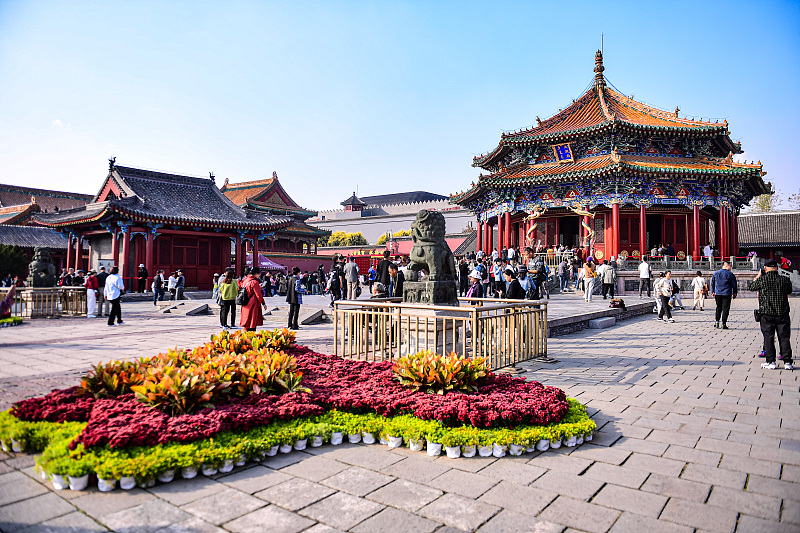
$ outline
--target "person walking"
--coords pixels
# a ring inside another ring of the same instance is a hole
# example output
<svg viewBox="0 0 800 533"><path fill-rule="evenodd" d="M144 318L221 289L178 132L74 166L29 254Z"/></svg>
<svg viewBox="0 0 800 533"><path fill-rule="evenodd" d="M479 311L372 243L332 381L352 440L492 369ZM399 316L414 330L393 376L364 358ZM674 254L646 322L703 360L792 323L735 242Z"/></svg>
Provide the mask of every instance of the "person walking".
<svg viewBox="0 0 800 533"><path fill-rule="evenodd" d="M703 311L705 296L708 289L707 283L701 271L696 271L696 277L691 281L691 286L693 290L693 305L692 310L695 310L698 306L701 311Z"/></svg>
<svg viewBox="0 0 800 533"><path fill-rule="evenodd" d="M654 289L657 297L661 303L658 316L655 320L662 321L667 321L671 323L675 322L672 317L669 302L672 295L672 290L671 271L666 271L663 276L658 281ZM664 319L665 314L667 320Z"/></svg>
<svg viewBox="0 0 800 533"><path fill-rule="evenodd" d="M99 286L97 280L94 270L89 270L84 286L86 287L87 301L87 318L96 318L97 290Z"/></svg>
<svg viewBox="0 0 800 533"><path fill-rule="evenodd" d="M642 299L642 294L644 289L646 288L646 293L648 298L652 297L651 296L651 270L649 264L643 256L641 263L638 265L639 277L639 298Z"/></svg>
<svg viewBox="0 0 800 533"><path fill-rule="evenodd" d="M144 293L146 288L146 282L149 275L147 270L144 264L140 264L137 274L138 285L137 290L138 293Z"/></svg>
<svg viewBox="0 0 800 533"><path fill-rule="evenodd" d="M164 294L165 292L164 287L164 283L163 270L157 270L153 278L152 286L151 286L153 293L153 301L155 307L157 301L163 301Z"/></svg>
<svg viewBox="0 0 800 533"><path fill-rule="evenodd" d="M614 290L617 277L615 268L609 264L607 260L604 260L604 268L601 277L601 284L602 282L601 293L605 300L607 296L613 299L616 291Z"/></svg>
<svg viewBox="0 0 800 533"><path fill-rule="evenodd" d="M347 300L357 300L357 290L359 286L359 272L361 271L351 255L344 267L345 278L347 283Z"/></svg>
<svg viewBox="0 0 800 533"><path fill-rule="evenodd" d="M671 279L672 285L672 296L670 301L674 309L679 305L681 310L684 310L685 308L680 297L681 284L680 279L674 278Z"/></svg>
<svg viewBox="0 0 800 533"><path fill-rule="evenodd" d="M459 296L464 296L467 291L469 282L468 277L470 270L469 266L465 258L462 258L459 263Z"/></svg>
<svg viewBox="0 0 800 533"><path fill-rule="evenodd" d="M254 265L247 275L241 282L241 289L245 290L249 298L248 303L241 308L240 326L247 331L256 331L257 327L263 324L263 316L262 307L267 307L261 291L259 277L260 271L260 267Z"/></svg>
<svg viewBox="0 0 800 533"><path fill-rule="evenodd" d="M720 328L720 320L722 323L721 329L728 329L727 324L732 299L738 295L738 289L736 276L731 271L731 262L725 261L721 269L714 273L711 280L711 291L716 303L715 319L714 328Z"/></svg>
<svg viewBox="0 0 800 533"><path fill-rule="evenodd" d="M492 297L498 298L502 298L505 291L505 282L503 274L504 269L503 266L503 260L499 257L494 261L494 265L492 269L492 277L493 281L492 292Z"/></svg>
<svg viewBox="0 0 800 533"><path fill-rule="evenodd" d="M286 300L289 305L288 328L295 330L300 329L298 322L300 306L303 304L302 296L306 291L302 283L302 279L299 275L301 270L295 266L292 271L293 275L289 280Z"/></svg>
<svg viewBox="0 0 800 533"><path fill-rule="evenodd" d="M177 270L177 279L175 287L176 291L176 300L183 300L183 296L185 288L185 277L182 270Z"/></svg>
<svg viewBox="0 0 800 533"><path fill-rule="evenodd" d="M560 291L564 292L567 290L569 282L569 264L565 255L563 255L560 263L559 263L557 272L560 280Z"/></svg>
<svg viewBox="0 0 800 533"><path fill-rule="evenodd" d="M594 288L595 279L597 276L595 270L591 261L587 261L584 266L583 278L584 288L584 298L586 302L591 302L593 294Z"/></svg>
<svg viewBox="0 0 800 533"><path fill-rule="evenodd" d="M217 299L219 288L219 280L220 276L218 273L214 273L212 283L212 300L216 301Z"/></svg>
<svg viewBox="0 0 800 533"><path fill-rule="evenodd" d="M483 294L482 275L477 269L474 269L468 276L470 284L466 296L468 298L483 298Z"/></svg>
<svg viewBox="0 0 800 533"><path fill-rule="evenodd" d="M521 287L524 292L526 299L533 299L534 293L534 285L531 279L528 275L527 268L520 264L517 275L517 280Z"/></svg>
<svg viewBox="0 0 800 533"><path fill-rule="evenodd" d="M238 294L239 288L235 278L235 274L233 268L226 268L219 282L220 310L220 324L223 329L235 328L236 318L236 298ZM230 326L228 326L228 318L230 315Z"/></svg>
<svg viewBox="0 0 800 533"><path fill-rule="evenodd" d="M104 297L110 302L111 308L108 317L107 326L115 326L114 322L116 318L117 325L123 324L121 313L121 306L120 302L121 296L125 291L124 283L119 275L119 268L115 266L110 269L110 274L107 276L104 291Z"/></svg>
<svg viewBox="0 0 800 533"><path fill-rule="evenodd" d="M784 369L793 370L793 359L790 341L791 331L790 308L788 297L792 292L792 283L788 277L779 275L777 261L770 259L764 263L764 275L760 272L748 286L750 291L757 291L759 303L758 316L761 330L764 340L763 344L766 360L760 367L766 369L776 369L776 353L774 336L777 334L781 358L784 364Z"/></svg>
<svg viewBox="0 0 800 533"><path fill-rule="evenodd" d="M385 250L383 253L383 258L378 264L376 270L376 280L384 284L384 286L388 286L389 280L388 281L389 274L388 270L391 263L389 250Z"/></svg>
<svg viewBox="0 0 800 533"><path fill-rule="evenodd" d="M98 282L98 300L97 307L98 305L99 316L107 316L110 312L110 302L107 302L104 295L105 284L108 274L105 267L101 266L96 277Z"/></svg>

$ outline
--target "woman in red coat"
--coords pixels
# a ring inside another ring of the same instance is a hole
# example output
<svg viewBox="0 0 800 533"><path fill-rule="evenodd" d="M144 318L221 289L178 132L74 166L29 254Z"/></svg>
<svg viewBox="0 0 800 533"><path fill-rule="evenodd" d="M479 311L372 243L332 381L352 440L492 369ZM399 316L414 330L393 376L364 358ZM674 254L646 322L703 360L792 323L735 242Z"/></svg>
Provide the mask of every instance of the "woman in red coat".
<svg viewBox="0 0 800 533"><path fill-rule="evenodd" d="M257 265L250 270L249 275L245 277L240 286L245 289L249 297L248 303L241 307L240 326L247 331L255 331L258 326L263 325L263 320L262 305L265 309L266 305L261 289L259 278L260 268Z"/></svg>

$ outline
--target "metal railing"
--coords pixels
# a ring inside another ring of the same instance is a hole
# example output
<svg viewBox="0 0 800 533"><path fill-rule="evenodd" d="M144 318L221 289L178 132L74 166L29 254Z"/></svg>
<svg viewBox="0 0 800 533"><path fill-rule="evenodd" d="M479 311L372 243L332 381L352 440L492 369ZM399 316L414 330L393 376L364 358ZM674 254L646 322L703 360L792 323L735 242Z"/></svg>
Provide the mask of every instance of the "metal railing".
<svg viewBox="0 0 800 533"><path fill-rule="evenodd" d="M17 316L25 318L48 318L66 316L86 316L87 310L86 287L54 287L52 288L18 288L14 298L14 303L11 310L12 316Z"/></svg>
<svg viewBox="0 0 800 533"><path fill-rule="evenodd" d="M461 299L460 307L422 305L375 300L334 302L334 331L335 355L347 358L371 361L386 361L425 349L441 354L454 353L467 357L487 357L491 369L497 369L547 355L547 302L491 299Z"/></svg>

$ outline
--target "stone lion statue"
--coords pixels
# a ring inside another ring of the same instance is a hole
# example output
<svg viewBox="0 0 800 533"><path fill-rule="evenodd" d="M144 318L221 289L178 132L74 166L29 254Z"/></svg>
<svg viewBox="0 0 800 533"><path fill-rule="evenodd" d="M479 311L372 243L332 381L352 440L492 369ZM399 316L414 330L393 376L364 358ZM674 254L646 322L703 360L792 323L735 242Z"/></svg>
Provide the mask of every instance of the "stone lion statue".
<svg viewBox="0 0 800 533"><path fill-rule="evenodd" d="M27 283L29 287L52 287L56 285L56 268L51 261L51 253L48 247L35 247L33 260L29 265L29 275Z"/></svg>
<svg viewBox="0 0 800 533"><path fill-rule="evenodd" d="M410 269L416 272L425 271L430 281L457 280L457 274L454 257L444 237L446 222L444 217L441 213L436 211L420 210L411 226L411 234L413 246L409 256L411 262Z"/></svg>

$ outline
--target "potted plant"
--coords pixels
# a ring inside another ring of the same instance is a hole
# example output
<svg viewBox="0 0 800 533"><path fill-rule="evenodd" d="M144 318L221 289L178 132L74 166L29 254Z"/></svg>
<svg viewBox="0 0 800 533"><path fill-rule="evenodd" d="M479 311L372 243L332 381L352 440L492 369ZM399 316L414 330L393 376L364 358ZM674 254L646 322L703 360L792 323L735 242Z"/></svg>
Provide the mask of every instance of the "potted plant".
<svg viewBox="0 0 800 533"><path fill-rule="evenodd" d="M563 430L554 428L550 429L550 448L557 449L561 447L563 438Z"/></svg>
<svg viewBox="0 0 800 533"><path fill-rule="evenodd" d="M427 455L433 457L440 455L442 450L442 445L439 441L442 435L441 430L435 430L426 433L425 436L426 441Z"/></svg>
<svg viewBox="0 0 800 533"><path fill-rule="evenodd" d="M448 458L455 459L461 457L461 446L464 439L462 435L455 429L453 430L443 430L438 439L441 445L444 449Z"/></svg>

